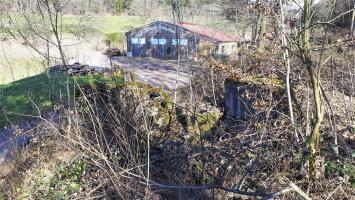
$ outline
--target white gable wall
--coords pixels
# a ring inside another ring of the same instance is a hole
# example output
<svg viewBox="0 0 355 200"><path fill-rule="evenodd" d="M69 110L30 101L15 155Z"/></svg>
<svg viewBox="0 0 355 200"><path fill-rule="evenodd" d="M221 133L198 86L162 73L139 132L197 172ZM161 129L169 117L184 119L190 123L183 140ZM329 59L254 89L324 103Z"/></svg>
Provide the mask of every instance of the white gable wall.
<svg viewBox="0 0 355 200"><path fill-rule="evenodd" d="M218 43L218 45L217 49L216 54L225 55L229 55L234 53L237 52L238 44L238 42L221 42L223 43Z"/></svg>

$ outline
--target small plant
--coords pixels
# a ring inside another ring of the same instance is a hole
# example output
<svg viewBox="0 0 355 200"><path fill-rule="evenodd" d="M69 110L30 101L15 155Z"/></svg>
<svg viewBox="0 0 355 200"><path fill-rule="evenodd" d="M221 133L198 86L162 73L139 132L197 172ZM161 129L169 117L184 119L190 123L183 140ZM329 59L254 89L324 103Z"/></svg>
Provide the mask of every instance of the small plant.
<svg viewBox="0 0 355 200"><path fill-rule="evenodd" d="M56 174L50 179L49 180L49 187L48 187L46 192L43 193L43 198L49 199L53 199L69 197L73 194L80 191L81 187L80 183L83 175L88 166L87 162L81 161L75 161L75 162L71 164L66 166L64 165L60 165L57 170Z"/></svg>
<svg viewBox="0 0 355 200"><path fill-rule="evenodd" d="M351 163L347 161L345 161L342 163L338 163L332 160L326 162L326 167L325 167L327 175L334 174L342 176L347 176L349 177L349 181L353 188L354 186L355 188L355 166Z"/></svg>
<svg viewBox="0 0 355 200"><path fill-rule="evenodd" d="M105 42L107 46L112 47L122 47L124 43L125 38L124 34L115 32L116 33L111 33L105 34Z"/></svg>
<svg viewBox="0 0 355 200"><path fill-rule="evenodd" d="M34 172L36 178L32 180L29 185L18 185L15 189L16 199L68 199L81 190L81 181L86 169L88 168L88 163L80 160L72 163L68 165L60 164L52 173L51 171L48 175L48 171L39 169Z"/></svg>

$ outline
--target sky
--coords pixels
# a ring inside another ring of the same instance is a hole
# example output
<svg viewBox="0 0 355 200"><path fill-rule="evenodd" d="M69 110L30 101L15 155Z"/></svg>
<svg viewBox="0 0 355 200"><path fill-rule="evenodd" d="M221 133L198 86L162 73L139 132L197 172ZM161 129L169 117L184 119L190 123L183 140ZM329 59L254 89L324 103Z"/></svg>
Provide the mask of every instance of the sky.
<svg viewBox="0 0 355 200"><path fill-rule="evenodd" d="M290 4L296 8L298 8L297 4L303 7L303 2L305 1L301 0L293 0L293 3ZM316 4L320 2L320 0L314 0L314 4Z"/></svg>

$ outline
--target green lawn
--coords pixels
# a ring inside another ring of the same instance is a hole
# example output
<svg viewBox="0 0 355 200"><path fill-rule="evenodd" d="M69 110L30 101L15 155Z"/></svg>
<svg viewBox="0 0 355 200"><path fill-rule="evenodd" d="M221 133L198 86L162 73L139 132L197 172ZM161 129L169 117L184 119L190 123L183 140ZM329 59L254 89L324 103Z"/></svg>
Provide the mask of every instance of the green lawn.
<svg viewBox="0 0 355 200"><path fill-rule="evenodd" d="M125 42L125 38L124 33L129 30L135 27L141 26L143 23L139 17L135 16L93 16L85 23L92 28L93 33L105 36L105 40L109 40L113 46L122 47L121 44ZM17 80L42 73L44 70L44 68L41 60L37 60L31 57L25 57L21 55L17 57L12 55L8 60L12 68L13 74L12 77L11 71L7 62L4 56L0 52L0 85L6 84L13 81L14 79ZM77 22L81 20L79 16L64 16L63 21L64 27L69 27L75 29ZM64 29L65 33L70 35L67 29ZM102 41L103 43L106 41Z"/></svg>
<svg viewBox="0 0 355 200"><path fill-rule="evenodd" d="M105 34L120 33L124 33L136 27L143 25L143 23L139 16L91 16L86 23L92 27L95 31L95 32ZM73 16L69 15L71 16L64 16L63 19L63 24L67 26L68 25L77 23L80 19L80 17L78 16Z"/></svg>
<svg viewBox="0 0 355 200"><path fill-rule="evenodd" d="M93 24L97 27L99 31L105 33L105 34L114 33L123 33L142 25L143 23L139 17L133 16L95 16L93 19Z"/></svg>
<svg viewBox="0 0 355 200"><path fill-rule="evenodd" d="M125 43L125 37L124 33L135 28L143 25L143 22L140 17L134 16L95 16L91 17L82 23L81 17L77 16L64 16L63 21L64 27L67 27L65 32L71 32L68 30L76 30L79 24L81 24L83 29L90 34L97 34L105 36L105 43L109 43L112 47L116 47L123 48Z"/></svg>
<svg viewBox="0 0 355 200"><path fill-rule="evenodd" d="M50 78L47 78L40 60L39 62L30 58L20 58L15 57L10 60L16 81L12 82L13 80L10 70L5 65L4 60L0 66L0 128L7 125L11 122L15 122L23 118L23 115L37 115L38 113L37 108L42 111L51 110L53 107L53 99L65 99L67 95L67 84L69 81L69 87L73 89L75 84L73 78L68 79L63 74L59 74ZM95 34L104 35L106 39L111 40L112 44L124 41L124 33L132 28L140 26L143 24L139 17L131 16L94 16L88 21L88 25L93 29ZM74 24L81 19L77 16L65 16L63 20L65 26L71 26L75 28ZM103 77L92 77L82 77L77 80L80 83L86 83L94 81L97 81Z"/></svg>
<svg viewBox="0 0 355 200"><path fill-rule="evenodd" d="M60 73L55 74L48 78L46 73L41 74L29 77L4 85L0 85L0 128L6 126L12 122L16 122L26 115L38 115L40 110L40 112L52 110L54 105L54 100L58 103L60 103L68 100L68 92L67 88L69 88L69 94L72 98L76 86L82 84L92 84L98 82L113 83L111 78L104 77L103 75L91 76L91 75L79 77L68 77ZM119 78L117 83L122 83L124 78Z"/></svg>
<svg viewBox="0 0 355 200"><path fill-rule="evenodd" d="M24 78L38 74L44 71L44 68L40 60L38 60L31 58L25 59L27 58L19 58L15 59L9 59L10 65L12 70L10 70L9 66L5 61L1 62L0 63L0 85L6 84L15 80L19 80ZM3 57L1 56L0 56L1 59Z"/></svg>

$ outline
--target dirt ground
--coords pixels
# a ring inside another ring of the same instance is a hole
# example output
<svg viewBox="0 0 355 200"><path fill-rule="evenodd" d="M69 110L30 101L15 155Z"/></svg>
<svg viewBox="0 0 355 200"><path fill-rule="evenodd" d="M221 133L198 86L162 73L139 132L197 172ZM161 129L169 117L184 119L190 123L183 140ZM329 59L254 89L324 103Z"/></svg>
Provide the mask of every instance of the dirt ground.
<svg viewBox="0 0 355 200"><path fill-rule="evenodd" d="M162 85L164 89L171 91L175 90L176 84L179 87L187 85L190 83L190 74L187 69L184 65L180 65L179 70L179 74L177 78L177 73L178 65L177 61L169 61L152 58L142 58L114 57L113 60L115 65L117 65L124 70L132 72L138 80L158 87Z"/></svg>

